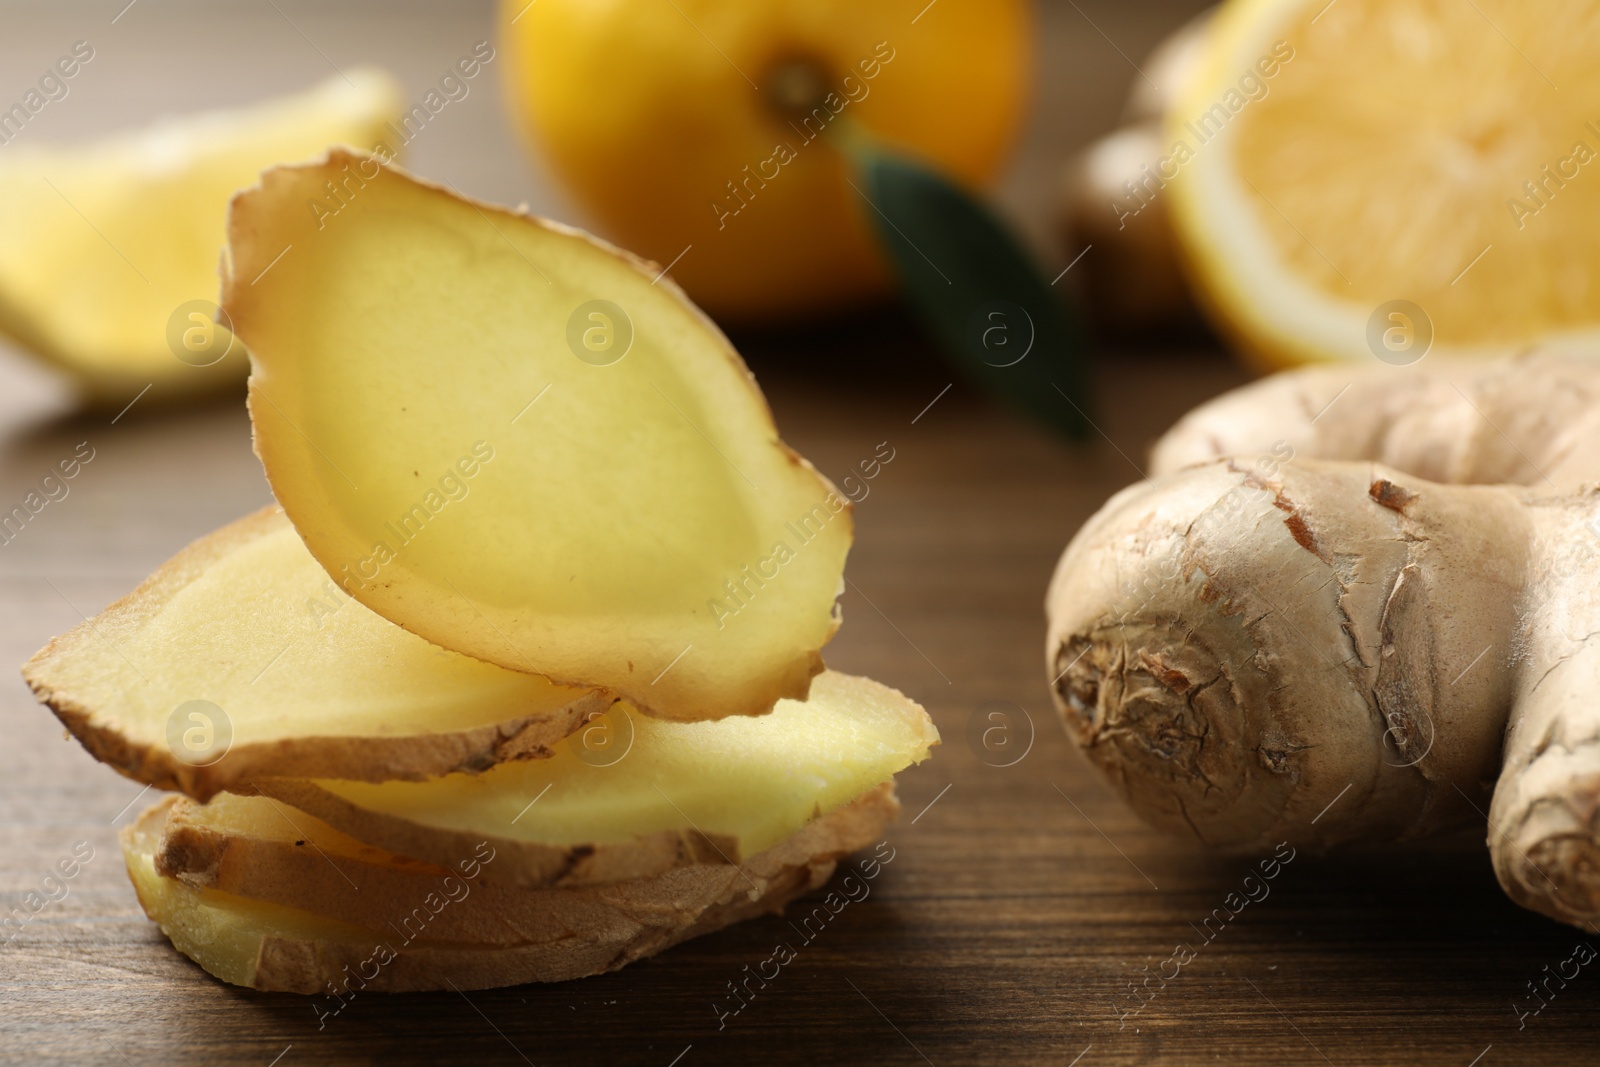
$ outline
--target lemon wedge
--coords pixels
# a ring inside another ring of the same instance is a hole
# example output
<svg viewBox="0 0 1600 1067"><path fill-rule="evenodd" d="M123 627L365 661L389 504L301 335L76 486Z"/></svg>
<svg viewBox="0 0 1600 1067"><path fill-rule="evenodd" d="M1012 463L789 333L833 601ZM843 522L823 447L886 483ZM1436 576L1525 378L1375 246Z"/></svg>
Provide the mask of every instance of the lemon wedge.
<svg viewBox="0 0 1600 1067"><path fill-rule="evenodd" d="M228 200L269 165L315 157L333 145L353 144L368 150L397 139L384 125L398 115L402 97L391 77L375 71L353 71L303 93L246 108L180 117L83 145L57 146L17 141L0 150L0 334L74 376L91 402L121 407L150 385L153 400L210 391L242 381L248 368L245 354L215 313Z"/></svg>

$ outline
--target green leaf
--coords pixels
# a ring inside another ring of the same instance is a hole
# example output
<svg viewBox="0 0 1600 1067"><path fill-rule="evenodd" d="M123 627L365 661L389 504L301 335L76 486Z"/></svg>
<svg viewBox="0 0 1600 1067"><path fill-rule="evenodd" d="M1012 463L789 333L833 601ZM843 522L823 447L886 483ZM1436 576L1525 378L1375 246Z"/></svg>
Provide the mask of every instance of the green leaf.
<svg viewBox="0 0 1600 1067"><path fill-rule="evenodd" d="M860 135L849 139L846 153L858 173L857 189L870 205L867 210L892 261L909 304L949 360L970 380L1017 409L1075 440L1085 440L1092 426L1085 347L1076 319L1015 237L977 200L940 174L909 159L878 149Z"/></svg>

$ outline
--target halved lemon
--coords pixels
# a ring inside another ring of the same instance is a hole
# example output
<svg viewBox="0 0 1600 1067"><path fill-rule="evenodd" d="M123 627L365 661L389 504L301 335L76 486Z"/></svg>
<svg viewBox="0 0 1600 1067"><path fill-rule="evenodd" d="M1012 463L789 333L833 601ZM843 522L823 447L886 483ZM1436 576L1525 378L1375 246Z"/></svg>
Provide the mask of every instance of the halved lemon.
<svg viewBox="0 0 1600 1067"><path fill-rule="evenodd" d="M0 332L74 377L92 402L121 406L150 386L152 400L207 391L242 381L248 369L246 355L215 315L228 201L270 165L321 156L331 145L352 144L367 150L398 139L385 125L398 116L402 97L394 80L379 72L354 70L305 92L243 109L163 119L147 128L80 145L60 146L17 140L0 153Z"/></svg>
<svg viewBox="0 0 1600 1067"><path fill-rule="evenodd" d="M1209 36L1202 66L1167 119L1168 153L1149 195L1169 195L1192 278L1220 325L1250 355L1271 368L1314 360L1412 361L1426 353L1491 357L1539 341L1600 351L1600 66L1600 2L1524 5L1503 0L1236 0L1224 6Z"/></svg>

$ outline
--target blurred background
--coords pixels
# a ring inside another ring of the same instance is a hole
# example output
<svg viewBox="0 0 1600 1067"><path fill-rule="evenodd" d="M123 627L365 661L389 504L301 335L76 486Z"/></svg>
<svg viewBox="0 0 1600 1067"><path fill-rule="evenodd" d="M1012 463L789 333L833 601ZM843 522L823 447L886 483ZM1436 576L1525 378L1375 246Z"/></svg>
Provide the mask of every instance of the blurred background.
<svg viewBox="0 0 1600 1067"><path fill-rule="evenodd" d="M19 144L67 144L150 124L162 116L241 106L304 90L342 72L372 65L392 73L403 86L407 106L420 101L478 41L493 41L503 53L403 151L402 162L414 172L494 203L526 204L536 213L607 233L615 230L570 191L530 139L520 136L517 106L508 97L508 61L496 32L496 5L485 0L440 5L418 2L309 3L302 0L136 0L132 5L18 0L3 5L0 65L14 84L5 90L18 99L75 41L89 41L95 56L69 84L69 93L32 119ZM1025 86L1017 136L1001 139L994 179L982 183L993 205L1052 278L1080 251L1061 230L1067 216L1063 170L1075 154L1120 123L1130 90L1141 79L1135 67L1158 42L1207 5L1177 0L1100 1L1047 0L1030 6L1034 20L1021 47L1032 69L1015 73ZM889 297L842 329L848 335L885 328L881 359L848 361L855 375L901 365L904 354L892 339L913 332ZM835 317L825 313L780 316L777 329L719 314L759 365L768 345L787 353L785 336ZM22 372L0 402L20 409L61 392L55 375ZM667 174L684 161L666 149L643 164ZM826 359L837 345L808 345L807 360ZM1008 124L1011 117L1001 105L994 117ZM638 249L665 261L670 254Z"/></svg>

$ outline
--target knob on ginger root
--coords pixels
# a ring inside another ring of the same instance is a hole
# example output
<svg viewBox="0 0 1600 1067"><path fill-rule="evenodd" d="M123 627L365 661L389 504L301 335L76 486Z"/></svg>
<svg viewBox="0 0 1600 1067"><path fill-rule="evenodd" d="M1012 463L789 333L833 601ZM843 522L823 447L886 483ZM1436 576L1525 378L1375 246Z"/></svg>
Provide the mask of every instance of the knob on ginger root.
<svg viewBox="0 0 1600 1067"><path fill-rule="evenodd" d="M1319 368L1269 378L1196 409L1155 446L1153 478L1118 493L1077 535L1060 561L1048 595L1050 677L1069 733L1146 821L1233 852L1266 849L1286 838L1309 847L1418 836L1486 820L1494 867L1506 893L1523 906L1580 926L1600 921L1600 469L1600 362L1540 355L1478 368Z"/></svg>

